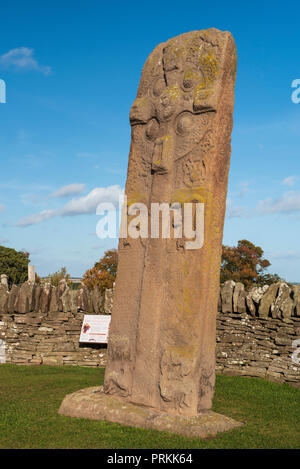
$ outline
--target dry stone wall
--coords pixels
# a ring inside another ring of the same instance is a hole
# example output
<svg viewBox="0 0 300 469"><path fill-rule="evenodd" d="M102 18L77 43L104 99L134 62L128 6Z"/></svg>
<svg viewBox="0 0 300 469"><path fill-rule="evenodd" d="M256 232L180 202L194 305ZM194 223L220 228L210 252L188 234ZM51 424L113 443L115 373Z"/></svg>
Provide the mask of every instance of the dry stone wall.
<svg viewBox="0 0 300 469"><path fill-rule="evenodd" d="M216 371L220 373L258 377L291 384L300 387L300 286L291 287L283 282L246 291L242 284L229 281L221 286L217 322ZM19 287L12 287L9 293L5 285L0 285L0 363L63 365L75 365L99 367L106 365L106 345L79 345L79 337L84 314L111 314L113 299L113 291L108 289L103 297L98 290L90 292L83 288L76 291L71 290L62 282L56 289L47 284L43 287L28 282Z"/></svg>
<svg viewBox="0 0 300 469"><path fill-rule="evenodd" d="M227 281L221 287L220 293L217 323L216 369L219 373L259 377L281 382L285 382L300 387L300 285L291 287L284 282L280 282L267 286L253 288L249 291L245 291L244 284Z"/></svg>
<svg viewBox="0 0 300 469"><path fill-rule="evenodd" d="M248 376L266 378L273 381L286 382L300 387L300 318L286 319L264 319L243 314L219 313L217 321L217 349L216 354L217 360L216 371L223 374ZM295 343L298 339L298 347Z"/></svg>
<svg viewBox="0 0 300 469"><path fill-rule="evenodd" d="M59 365L104 366L106 362L106 345L85 345L79 344L79 338L84 314L111 314L111 300L112 292L108 291L102 296L97 288L90 293L85 287L75 290L70 290L63 280L58 287L53 287L49 284L42 286L27 282L19 287L13 286L9 292L4 285L0 285L0 363Z"/></svg>

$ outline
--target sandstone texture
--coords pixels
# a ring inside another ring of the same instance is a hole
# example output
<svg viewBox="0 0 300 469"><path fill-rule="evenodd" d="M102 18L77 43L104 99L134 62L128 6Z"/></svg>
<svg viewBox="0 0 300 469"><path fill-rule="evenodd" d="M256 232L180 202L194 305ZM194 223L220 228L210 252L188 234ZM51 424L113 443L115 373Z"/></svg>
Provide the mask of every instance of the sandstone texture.
<svg viewBox="0 0 300 469"><path fill-rule="evenodd" d="M96 420L106 420L134 427L140 427L175 433L183 436L204 438L213 437L218 433L234 429L243 424L230 418L211 411L206 411L193 417L188 417L176 415L171 415L163 412L159 412L149 408L135 405L115 397L105 394L102 387L94 387L92 388L87 388L66 396L59 410L59 413L66 416L91 419Z"/></svg>
<svg viewBox="0 0 300 469"><path fill-rule="evenodd" d="M108 362L106 370L104 389L108 395L118 396L128 402L150 407L169 414L191 416L211 408L215 381L216 319L219 289L219 276L227 184L230 159L234 88L237 61L234 41L230 33L211 29L183 34L157 46L146 61L135 101L130 112L132 135L126 189L128 209L137 203L143 203L151 214L151 204L178 204L181 208L185 203L204 204L204 245L192 250L187 237L153 238L131 237L121 238L119 245L119 262L108 348ZM133 218L128 215L128 225Z"/></svg>

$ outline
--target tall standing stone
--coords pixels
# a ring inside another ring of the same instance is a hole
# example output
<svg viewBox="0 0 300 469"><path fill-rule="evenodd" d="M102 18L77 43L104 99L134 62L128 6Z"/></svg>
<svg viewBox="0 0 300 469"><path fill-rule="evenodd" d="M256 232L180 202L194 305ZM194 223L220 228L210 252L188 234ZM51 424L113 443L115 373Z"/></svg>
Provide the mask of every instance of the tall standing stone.
<svg viewBox="0 0 300 469"><path fill-rule="evenodd" d="M218 300L221 251L231 145L231 137L236 67L236 49L231 33L210 29L180 35L158 46L149 57L143 69L137 96L130 113L132 136L126 190L129 208L135 202L145 203L150 213L151 203L204 203L204 246L200 249L186 249L186 239L134 239L130 237L120 240L118 270L108 348L109 357L105 377L105 393L121 396L128 401L172 413L195 415L202 410L211 408L215 379L215 364L216 316Z"/></svg>
<svg viewBox="0 0 300 469"><path fill-rule="evenodd" d="M35 269L34 265L28 265L28 282L33 283L35 283Z"/></svg>
<svg viewBox="0 0 300 469"><path fill-rule="evenodd" d="M1 285L4 285L8 290L8 278L6 274L1 274L1 283L0 281Z"/></svg>
<svg viewBox="0 0 300 469"><path fill-rule="evenodd" d="M184 418L201 415L203 411L211 408L215 381L215 360L216 320L219 292L221 252L231 146L232 119L234 103L234 87L237 61L234 41L230 33L210 29L183 34L157 46L146 61L135 101L130 112L132 135L126 189L128 209L136 203L143 203L151 214L152 203L182 206L186 203L194 203L196 214L199 206L204 207L204 244L192 249L186 237L176 238L131 237L121 238L119 244L119 259L108 347L108 361L105 375L104 392L84 390L66 397L59 412L68 415L112 420L131 425L139 425L193 435L211 434L237 424L230 422L218 426L215 417L203 433L196 422L190 428ZM128 224L132 222L133 215L129 213ZM172 230L176 226L174 217L172 221Z"/></svg>

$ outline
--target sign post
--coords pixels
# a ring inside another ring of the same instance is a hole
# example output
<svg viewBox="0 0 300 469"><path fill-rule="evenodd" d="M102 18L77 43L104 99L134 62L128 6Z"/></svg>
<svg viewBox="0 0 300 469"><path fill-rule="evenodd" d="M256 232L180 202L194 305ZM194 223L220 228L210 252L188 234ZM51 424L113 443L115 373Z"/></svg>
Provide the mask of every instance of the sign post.
<svg viewBox="0 0 300 469"><path fill-rule="evenodd" d="M111 315L84 315L84 318L82 326L81 333L79 341L81 343L108 343L108 335L111 318Z"/></svg>

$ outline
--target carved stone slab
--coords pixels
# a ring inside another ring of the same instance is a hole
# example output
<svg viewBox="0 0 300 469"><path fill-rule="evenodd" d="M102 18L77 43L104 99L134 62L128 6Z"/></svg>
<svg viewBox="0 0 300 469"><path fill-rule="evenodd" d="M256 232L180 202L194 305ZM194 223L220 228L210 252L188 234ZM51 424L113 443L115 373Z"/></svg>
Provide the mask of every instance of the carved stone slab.
<svg viewBox="0 0 300 469"><path fill-rule="evenodd" d="M129 210L137 203L144 204L150 214L153 204L180 205L194 203L196 215L199 206L204 209L202 243L196 248L190 248L190 237L185 232L179 237L122 237L119 243L119 261L108 346L108 361L105 375L104 392L94 394L86 390L65 399L60 412L69 415L106 419L130 425L137 425L189 434L207 435L226 428L227 418L210 413L215 383L216 318L219 293L221 252L231 146L231 137L236 67L236 49L231 33L211 29L183 34L157 46L147 60L143 69L137 96L130 113L132 133L126 188L128 219L124 216L122 224L130 226L133 217ZM171 226L174 231L176 224L174 219Z"/></svg>
<svg viewBox="0 0 300 469"><path fill-rule="evenodd" d="M116 395L130 402L147 406L170 413L191 416L211 407L215 381L215 340L216 318L219 289L219 276L227 184L231 147L231 137L236 67L236 49L231 33L211 29L183 34L157 46L147 60L143 69L137 96L130 113L132 136L126 187L129 207L136 202L143 203L150 209L152 203L204 203L204 243L201 249L187 249L186 239L140 238L119 239L119 262L108 350L108 364L106 369L104 389L107 394Z"/></svg>

